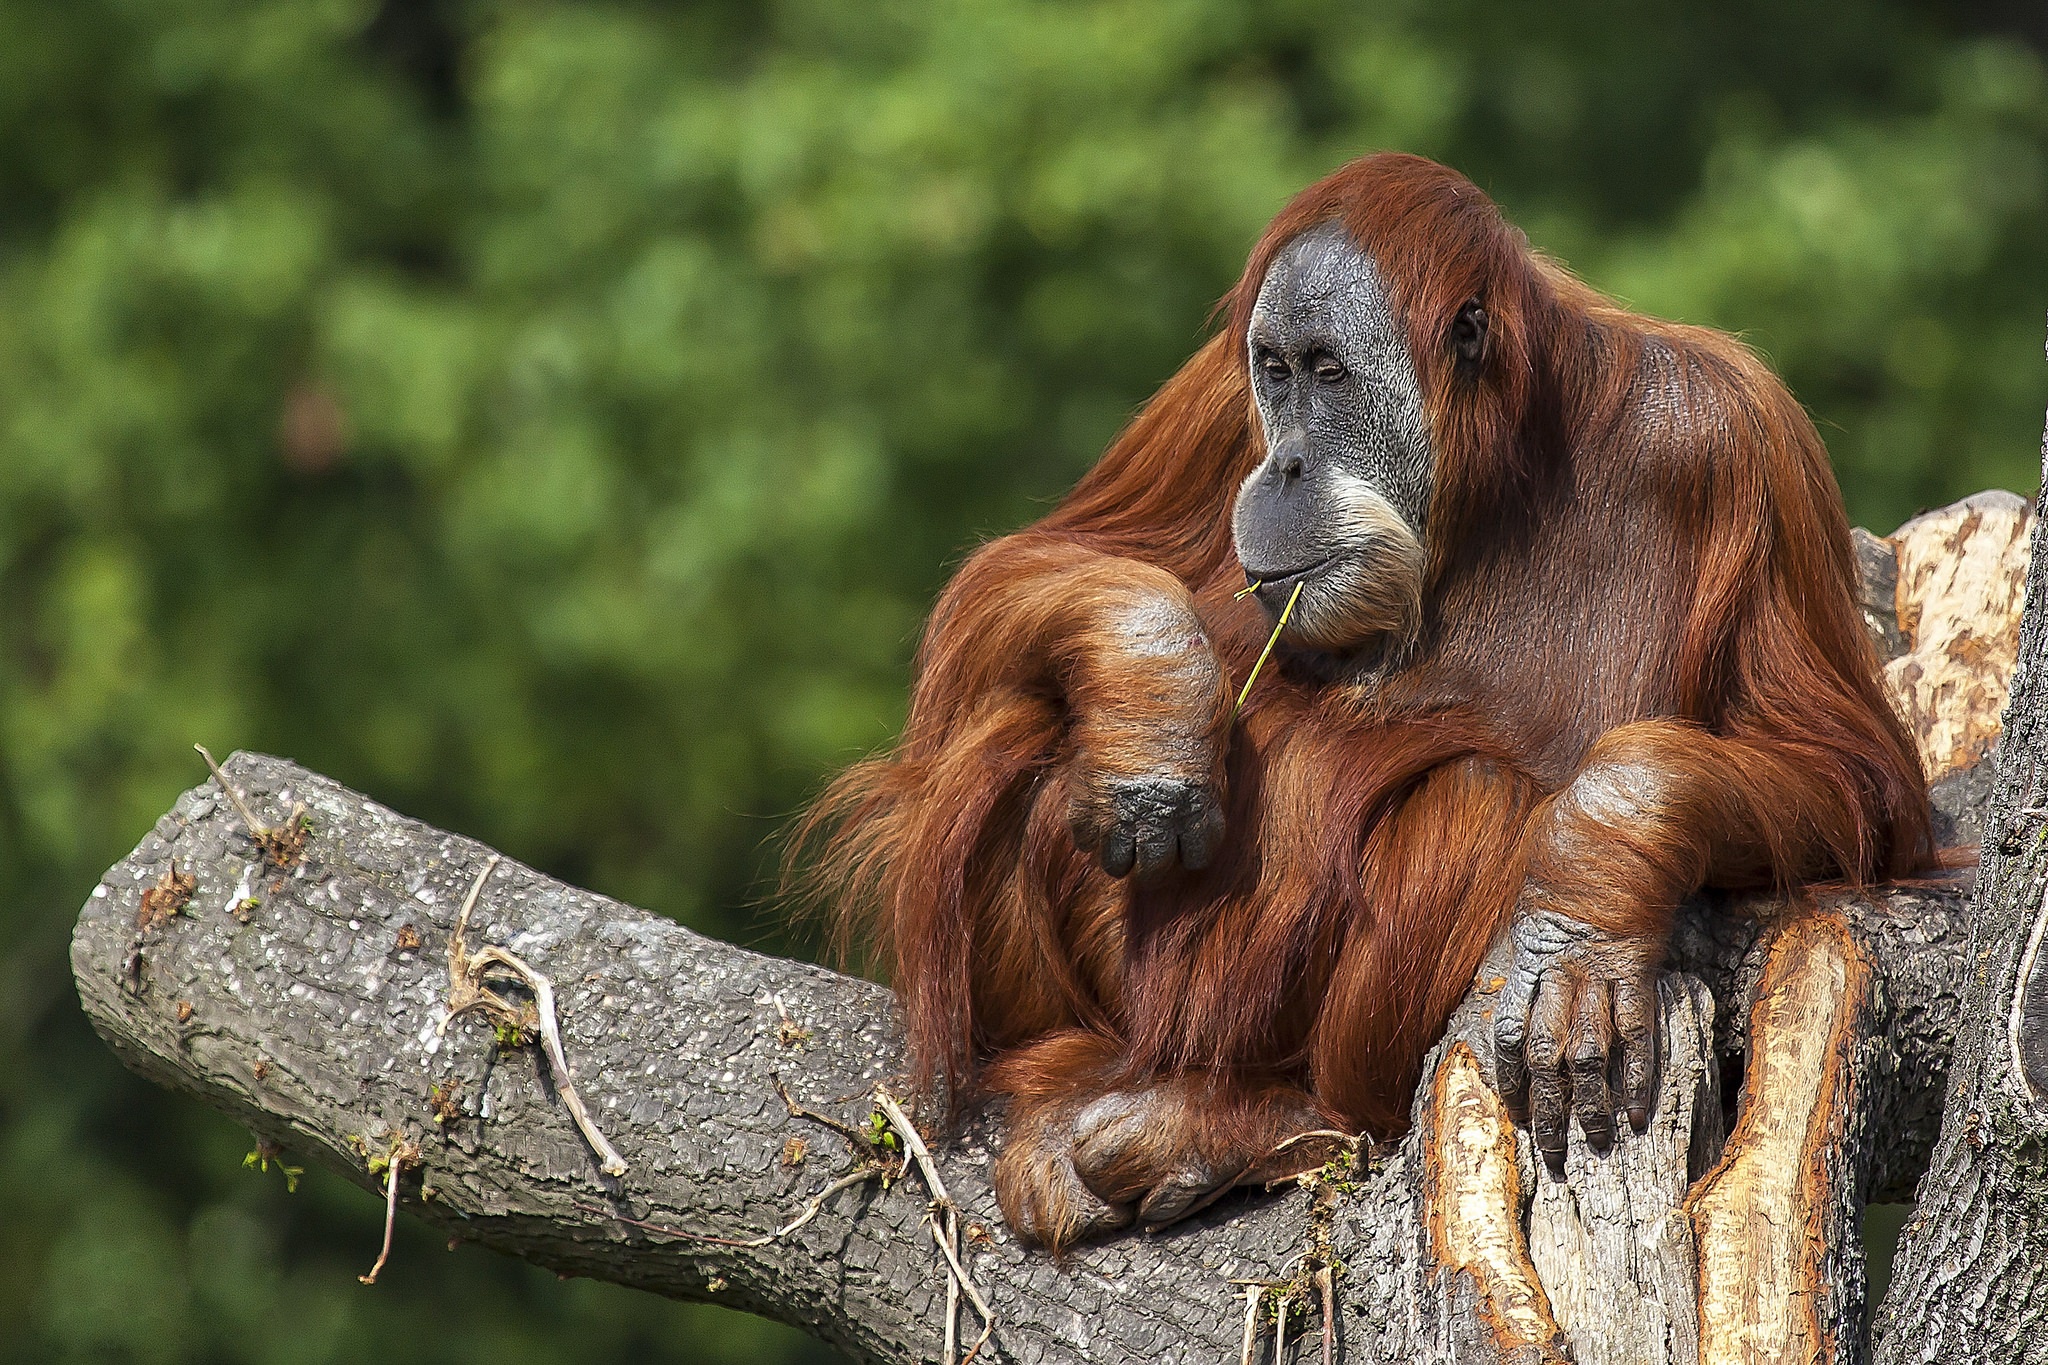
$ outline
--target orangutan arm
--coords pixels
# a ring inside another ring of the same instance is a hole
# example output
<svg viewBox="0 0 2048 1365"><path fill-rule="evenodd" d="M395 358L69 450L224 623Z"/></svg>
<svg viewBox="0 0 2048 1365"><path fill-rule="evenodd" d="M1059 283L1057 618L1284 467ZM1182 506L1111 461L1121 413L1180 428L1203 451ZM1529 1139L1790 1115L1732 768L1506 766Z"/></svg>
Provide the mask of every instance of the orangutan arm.
<svg viewBox="0 0 2048 1365"><path fill-rule="evenodd" d="M1827 752L1795 740L1717 736L1675 721L1645 721L1617 727L1595 744L1572 782L1540 807L1528 830L1526 878L1513 930L1516 953L1496 1011L1495 1037L1501 1087L1516 1102L1525 1088L1535 1141L1554 1172L1563 1169L1569 1115L1576 1114L1590 1146L1603 1151L1612 1141L1616 1100L1640 1133L1655 1089L1655 981L1677 903L1703 885L1738 887L1801 881L1863 863L1854 855L1863 836L1856 793ZM1619 1094L1609 1092L1610 1065L1618 1058Z"/></svg>
<svg viewBox="0 0 2048 1365"><path fill-rule="evenodd" d="M1186 586L1166 570L1132 559L1108 555L1059 538L1027 533L1001 539L974 555L941 598L925 643L912 710L912 741L922 734L947 735L980 700L1006 689L1045 690L1057 696L1068 712L1068 816L1077 844L1094 852L1110 875L1151 874L1177 861L1192 870L1206 865L1221 840L1222 755L1230 719L1228 683Z"/></svg>

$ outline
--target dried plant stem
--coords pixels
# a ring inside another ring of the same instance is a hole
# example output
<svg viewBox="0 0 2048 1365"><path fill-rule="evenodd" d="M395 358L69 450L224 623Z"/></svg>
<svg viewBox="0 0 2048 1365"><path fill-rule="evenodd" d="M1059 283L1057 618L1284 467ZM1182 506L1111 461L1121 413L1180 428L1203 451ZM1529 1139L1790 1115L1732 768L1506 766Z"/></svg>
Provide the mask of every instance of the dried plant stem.
<svg viewBox="0 0 2048 1365"><path fill-rule="evenodd" d="M194 747L206 763L212 775L242 820L252 841L271 864L281 869L294 866L303 852L307 835L306 809L303 803L295 803L285 823L280 826L268 826L258 821L242 796L204 745L195 743Z"/></svg>
<svg viewBox="0 0 2048 1365"><path fill-rule="evenodd" d="M1322 1331L1322 1365L1333 1365L1336 1346L1337 1321L1335 1312L1334 1279L1332 1269L1326 1265L1317 1270L1314 1277L1320 1292L1323 1316Z"/></svg>
<svg viewBox="0 0 2048 1365"><path fill-rule="evenodd" d="M901 1105L880 1087L874 1093L876 1105L922 1173L931 1196L931 1214L927 1222L947 1268L947 1317L944 1324L945 1362L954 1365L958 1350L958 1311L963 1294L982 1320L982 1332L957 1365L971 1365L993 1332L993 1313L969 1276L958 1255L959 1217L929 1150ZM872 1134L798 1105L777 1076L773 1083L789 1114L829 1126L846 1138L861 1163L816 1194L791 1221L767 1233L745 1239L697 1233L629 1216L581 1201L573 1201L579 1210L679 1240L738 1249L759 1249L790 1235L812 1221L832 1197L851 1186L900 1174L902 1166L879 1151Z"/></svg>
<svg viewBox="0 0 2048 1365"><path fill-rule="evenodd" d="M944 1365L955 1365L958 1352L958 1324L960 1308L959 1277L950 1273L947 1278L943 1359ZM949 1207L943 1214L943 1229L935 1223L934 1230L942 1250L957 1250L957 1212Z"/></svg>
<svg viewBox="0 0 2048 1365"><path fill-rule="evenodd" d="M449 941L448 954L450 985L445 1014L437 1026L437 1036L444 1036L450 1023L464 1011L485 1005L486 998L497 999L480 986L464 946L468 923L486 883L501 861L501 855L492 854L473 883L458 911L458 917Z"/></svg>
<svg viewBox="0 0 2048 1365"><path fill-rule="evenodd" d="M1331 1141L1340 1144L1343 1150L1356 1153L1361 1144L1358 1136L1335 1130L1323 1129L1305 1131L1289 1137L1276 1144L1262 1160L1267 1160L1283 1154L1299 1144L1316 1140Z"/></svg>
<svg viewBox="0 0 2048 1365"><path fill-rule="evenodd" d="M833 1130L846 1140L856 1153L868 1145L869 1137L858 1129L835 1118L809 1109L797 1103L778 1074L771 1074L771 1082L788 1113L793 1117L816 1123Z"/></svg>
<svg viewBox="0 0 2048 1365"><path fill-rule="evenodd" d="M544 1047L556 1087L575 1124L601 1160L601 1170L614 1177L625 1175L629 1166L595 1125L576 1090L561 1042L553 988L549 979L516 955L500 947L490 946L477 953L472 960L481 970L494 966L509 971L521 979L535 995Z"/></svg>
<svg viewBox="0 0 2048 1365"><path fill-rule="evenodd" d="M392 1247L400 1177L403 1163L395 1151L389 1160L387 1170L387 1203L382 1244L374 1264L366 1274L359 1276L360 1284L374 1285L389 1256Z"/></svg>
<svg viewBox="0 0 2048 1365"><path fill-rule="evenodd" d="M240 817L251 836L260 842L263 836L269 832L269 828L256 819L236 787L231 783L210 751L202 744L195 743L194 747L206 763L212 775Z"/></svg>
<svg viewBox="0 0 2048 1365"><path fill-rule="evenodd" d="M993 1333L993 1313L968 1274L958 1255L957 1208L947 1193L929 1149L899 1103L885 1089L876 1088L875 1103L900 1135L925 1179L934 1204L933 1237L945 1259L958 1292L964 1294L982 1321L982 1331L960 1363L970 1365ZM948 1291L949 1316L957 1313L957 1295ZM948 1335L951 1340L956 1329L949 1320Z"/></svg>
<svg viewBox="0 0 2048 1365"><path fill-rule="evenodd" d="M596 1216L607 1217L638 1228L687 1241L743 1249L758 1249L792 1234L813 1220L832 1197L847 1188L878 1178L889 1179L900 1173L900 1164L877 1155L869 1135L833 1117L813 1111L797 1103L778 1075L771 1075L771 1082L790 1116L829 1127L846 1140L857 1161L857 1166L814 1195L793 1219L770 1232L749 1238L736 1238L697 1233L627 1216L612 1210L574 1200L575 1207Z"/></svg>
<svg viewBox="0 0 2048 1365"><path fill-rule="evenodd" d="M558 1093L579 1131L600 1159L602 1172L613 1177L625 1175L629 1166L598 1129L578 1094L561 1042L554 992L550 979L511 951L491 944L470 955L464 947L467 924L483 888L501 859L495 854L488 859L460 909L449 947L450 991L447 1011L438 1028L442 1033L458 1015L475 1008L498 1023L519 1024L519 1012L484 984L485 973L495 969L514 975L534 994L544 1051Z"/></svg>
<svg viewBox="0 0 2048 1365"><path fill-rule="evenodd" d="M1263 1295L1263 1286L1255 1283L1246 1285L1246 1308L1240 1365L1252 1365L1252 1354L1257 1335L1258 1312Z"/></svg>
<svg viewBox="0 0 2048 1365"><path fill-rule="evenodd" d="M1276 645L1304 586L1304 581L1297 581L1266 643L1238 695L1233 711L1233 716L1242 709L1256 680Z"/></svg>
<svg viewBox="0 0 2048 1365"><path fill-rule="evenodd" d="M796 1232L815 1218L829 1199L843 1190L885 1175L885 1167L865 1165L837 1179L815 1195L792 1220L771 1232L750 1238L733 1238L691 1232L666 1225L638 1219L580 1201L573 1201L575 1207L590 1214L607 1217L634 1227L690 1242L742 1249L760 1249Z"/></svg>

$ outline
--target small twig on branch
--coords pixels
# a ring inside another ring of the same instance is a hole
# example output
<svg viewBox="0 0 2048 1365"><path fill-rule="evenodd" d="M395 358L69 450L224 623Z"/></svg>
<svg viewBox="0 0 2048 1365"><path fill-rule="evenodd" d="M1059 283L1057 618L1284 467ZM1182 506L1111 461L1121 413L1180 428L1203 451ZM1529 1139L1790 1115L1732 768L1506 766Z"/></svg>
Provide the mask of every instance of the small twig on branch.
<svg viewBox="0 0 2048 1365"><path fill-rule="evenodd" d="M1232 1279L1227 1283L1245 1288L1249 1297L1245 1336L1241 1354L1245 1365L1249 1365L1256 1336L1256 1307L1267 1292L1273 1293L1276 1338L1273 1360L1279 1365L1284 1355L1288 1317L1298 1300L1305 1304L1310 1285L1319 1293L1322 1312L1322 1353L1325 1365L1330 1365L1334 1355L1336 1322L1333 1266L1324 1247L1296 1254L1282 1269L1300 1268L1284 1280Z"/></svg>
<svg viewBox="0 0 2048 1365"><path fill-rule="evenodd" d="M1333 1141L1345 1150L1356 1152L1362 1145L1361 1136L1331 1129L1303 1131L1280 1141L1268 1153L1269 1157L1279 1155L1302 1143L1315 1140Z"/></svg>
<svg viewBox="0 0 2048 1365"><path fill-rule="evenodd" d="M2039 908L2021 953L2007 1025L2007 1035L2014 1075L2032 1088L2022 1049L2024 1006L2043 941L2044 932L2048 932L2048 888L2044 888Z"/></svg>
<svg viewBox="0 0 2048 1365"><path fill-rule="evenodd" d="M231 782L204 744L195 743L194 747L206 763L212 775L242 820L252 841L256 843L268 861L280 869L291 867L303 851L307 832L306 809L303 803L295 803L284 826L273 827L258 821L238 789Z"/></svg>
<svg viewBox="0 0 2048 1365"><path fill-rule="evenodd" d="M609 1217L631 1226L686 1241L743 1249L759 1249L790 1235L812 1221L833 1196L849 1187L879 1178L886 1183L900 1175L901 1161L880 1150L871 1134L828 1115L815 1112L797 1103L778 1075L770 1075L771 1082L790 1116L832 1129L846 1141L857 1166L810 1198L793 1220L767 1233L748 1238L735 1238L694 1232L629 1217L612 1210L577 1201L576 1207L594 1215Z"/></svg>
<svg viewBox="0 0 2048 1365"><path fill-rule="evenodd" d="M960 1276L948 1275L945 1329L945 1365L952 1365L957 1355L960 1306ZM958 1211L949 1207L944 1213L945 1223L943 1247L957 1255L958 1241Z"/></svg>
<svg viewBox="0 0 2048 1365"><path fill-rule="evenodd" d="M470 955L464 946L468 921L485 885L501 860L495 853L488 858L461 907L449 946L450 987L447 1011L436 1031L443 1034L456 1017L473 1009L482 1013L496 1025L518 1028L523 1022L520 1011L484 983L485 974L496 968L517 978L534 994L544 1051L558 1092L576 1126L599 1158L604 1173L615 1178L624 1175L629 1167L596 1126L577 1093L561 1042L552 981L517 955L491 944Z"/></svg>
<svg viewBox="0 0 2048 1365"><path fill-rule="evenodd" d="M831 1129L840 1135L858 1152L871 1148L872 1142L871 1135L838 1119L809 1109L796 1102L777 1072L769 1078L779 1097L792 1117L812 1122Z"/></svg>
<svg viewBox="0 0 2048 1365"><path fill-rule="evenodd" d="M253 837L269 828L257 820L236 787L229 780L209 750L202 744L195 743L194 747L206 763L214 778L223 791Z"/></svg>
<svg viewBox="0 0 2048 1365"><path fill-rule="evenodd" d="M811 1030L798 1023L790 1014L780 994L775 992L770 998L779 1017L776 1035L779 1045L785 1048L800 1048L811 1039Z"/></svg>
<svg viewBox="0 0 2048 1365"><path fill-rule="evenodd" d="M592 1215L609 1217L619 1222L663 1235L692 1242L741 1249L760 1249L792 1234L813 1220L831 1197L848 1188L885 1175L889 1169L878 1162L861 1166L841 1177L815 1195L791 1221L768 1233L749 1238L735 1238L692 1232L653 1222L637 1219L581 1201L573 1201L576 1207Z"/></svg>
<svg viewBox="0 0 2048 1365"><path fill-rule="evenodd" d="M553 990L550 980L516 955L500 947L490 945L471 958L480 972L491 967L501 968L519 977L534 994L538 1007L543 1045L559 1093L575 1124L601 1160L601 1169L609 1176L618 1177L627 1173L628 1165L595 1125L576 1090L561 1041Z"/></svg>
<svg viewBox="0 0 2048 1365"><path fill-rule="evenodd" d="M416 1145L393 1133L390 1139L390 1150L384 1158L386 1181L386 1208L383 1237L379 1253L369 1272L358 1277L363 1285L374 1285L390 1254L393 1241L400 1180L404 1166L420 1164L420 1152ZM375 1160L371 1166L374 1173Z"/></svg>
<svg viewBox="0 0 2048 1365"><path fill-rule="evenodd" d="M960 1364L970 1365L993 1333L993 1313L968 1274L958 1255L956 1206L947 1193L929 1149L901 1106L886 1090L878 1086L874 1092L877 1105L900 1134L926 1181L934 1206L933 1237L943 1255L960 1292L964 1293L982 1320L982 1331ZM949 1318L957 1313L957 1298L949 1291L948 1302ZM949 1338L955 1330L953 1322L948 1320Z"/></svg>
<svg viewBox="0 0 2048 1365"><path fill-rule="evenodd" d="M377 1265L372 1265L370 1275L355 1275L366 1285L375 1285L385 1262L391 1260L391 1229L397 1222L397 1163L394 1159L385 1170L385 1239L377 1251Z"/></svg>
<svg viewBox="0 0 2048 1365"><path fill-rule="evenodd" d="M1320 1290L1323 1314L1322 1335L1322 1365L1333 1365L1335 1356L1337 1323L1335 1310L1334 1279L1331 1267L1326 1264L1317 1270L1314 1278Z"/></svg>
<svg viewBox="0 0 2048 1365"><path fill-rule="evenodd" d="M1360 1135L1348 1134L1337 1130L1323 1129L1300 1132L1280 1141L1256 1165L1261 1165L1287 1152L1298 1145L1313 1141L1323 1141L1336 1143L1339 1151L1355 1155L1365 1146L1365 1139ZM1271 1189L1295 1177L1285 1176L1267 1183L1267 1188ZM1325 1157L1325 1163L1333 1158Z"/></svg>
<svg viewBox="0 0 2048 1365"><path fill-rule="evenodd" d="M509 1004L483 987L464 948L467 925L486 883L502 859L500 855L492 854L473 883L458 911L458 917L449 941L448 956L450 985L445 1014L437 1026L437 1036L444 1036L450 1023L461 1014L472 1008L482 1008L488 1013L500 1010L516 1014Z"/></svg>

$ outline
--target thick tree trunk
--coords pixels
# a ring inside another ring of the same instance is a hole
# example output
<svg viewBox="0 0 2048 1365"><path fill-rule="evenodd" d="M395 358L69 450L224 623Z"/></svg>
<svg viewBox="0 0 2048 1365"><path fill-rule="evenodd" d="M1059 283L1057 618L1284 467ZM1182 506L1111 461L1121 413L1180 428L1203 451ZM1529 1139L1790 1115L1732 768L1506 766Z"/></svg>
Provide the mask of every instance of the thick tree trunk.
<svg viewBox="0 0 2048 1365"><path fill-rule="evenodd" d="M936 1359L946 1276L923 1222L928 1200L918 1177L845 1189L789 1237L753 1248L692 1241L620 1217L700 1236L747 1240L784 1224L852 1164L846 1140L784 1109L777 1077L803 1106L858 1126L876 1109L866 1092L898 1069L901 1050L889 994L870 984L716 943L671 923L504 862L479 896L466 947L500 943L552 978L576 1088L629 1170L612 1179L574 1127L533 1048L501 1049L486 1022L467 1015L437 1034L449 996L448 946L460 904L490 855L482 846L404 818L285 761L239 754L226 769L260 820L282 822L295 802L307 805L311 835L289 871L272 867L215 785L194 789L94 894L77 925L73 964L87 1012L116 1051L145 1076L198 1095L269 1140L329 1164L379 1193L393 1141L418 1144L417 1163L401 1162L401 1206L452 1233L555 1268L688 1298L714 1298L791 1322L868 1359ZM968 1263L999 1324L985 1360L1212 1360L1234 1356L1243 1337L1244 1280L1310 1282L1301 1260L1342 1262L1336 1293L1346 1360L1559 1358L1568 1332L1581 1362L1660 1360L1638 1348L1697 1336L1685 1191L1717 1149L1723 1120L1709 980L1737 1012L1771 965L1774 936L1753 921L1707 910L1683 938L1686 970L1665 983L1665 1078L1651 1133L1603 1161L1573 1146L1568 1187L1541 1177L1473 1056L1487 997L1469 1003L1417 1103L1417 1128L1396 1148L1366 1156L1338 1190L1233 1198L1183 1229L1082 1250L1060 1264L1015 1247L994 1208L981 1134L938 1149L943 1179L970 1225ZM1937 1030L1910 1050L1938 1060L1965 971L1956 891L1932 890L1848 905L1838 932L1862 954L1933 990L1901 1011ZM1939 1073L1898 1067L1865 1101L1903 1145L1930 1143ZM138 934L137 910L173 866L197 880L180 912ZM438 1121L435 1086L455 1115Z"/></svg>
<svg viewBox="0 0 2048 1365"><path fill-rule="evenodd" d="M949 1277L931 1232L929 1187L914 1169L818 1194L895 1151L837 1131L818 1116L867 1132L902 1054L891 997L874 985L739 950L508 862L489 871L453 965L494 944L551 979L575 1090L626 1167L615 1177L576 1126L538 1048L509 1046L474 1012L445 1026L459 910L493 855L277 759L241 754L226 771L256 820L284 825L299 801L311 817L304 849L260 848L217 784L195 788L103 882L80 915L72 958L83 1004L102 1035L131 1066L386 1195L395 1153L400 1206L450 1232L558 1270L760 1311L878 1362L943 1359ZM994 1208L984 1131L938 1146L937 1167L963 1224L962 1258L996 1322L982 1361L1236 1360L1250 1332L1259 1359L1319 1359L1327 1280L1336 1358L1351 1361L1657 1361L1862 1358L1860 1220L1864 1193L1909 1190L1937 1136L1950 1046L1974 977L1961 880L1807 905L1689 908L1662 993L1663 1077L1650 1132L1600 1159L1573 1140L1566 1183L1545 1176L1489 1087L1482 1049L1495 973L1488 969L1433 1057L1408 1136L1305 1189L1234 1197L1159 1237L1124 1237L1056 1261L1016 1247ZM1930 687L1921 730L1977 742L1949 688ZM1945 777L1947 818L1968 827L1969 763ZM1909 665L1939 624L1917 618L1893 633ZM962 1312L962 1353L979 1333L975 1313Z"/></svg>
<svg viewBox="0 0 2048 1365"><path fill-rule="evenodd" d="M1893 1287L1877 1315L1878 1360L1889 1365L1911 1362L2037 1362L2048 1360L2048 954L2042 947L2048 916L2048 627L2048 563L2037 522L2023 629L1985 833L1981 886L1970 917L1969 977L1940 1138L1895 1263ZM2048 434L2043 437L2044 474L2048 474Z"/></svg>

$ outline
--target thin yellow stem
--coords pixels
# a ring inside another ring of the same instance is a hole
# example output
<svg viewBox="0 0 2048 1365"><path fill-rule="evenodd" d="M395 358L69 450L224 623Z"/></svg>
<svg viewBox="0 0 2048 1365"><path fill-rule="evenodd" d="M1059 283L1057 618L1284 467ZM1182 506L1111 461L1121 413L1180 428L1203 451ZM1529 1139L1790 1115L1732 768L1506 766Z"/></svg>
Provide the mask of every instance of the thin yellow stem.
<svg viewBox="0 0 2048 1365"><path fill-rule="evenodd" d="M1233 716L1240 712L1257 678L1272 652L1295 606L1304 585L1303 581L1298 580L1272 632L1236 700Z"/></svg>

